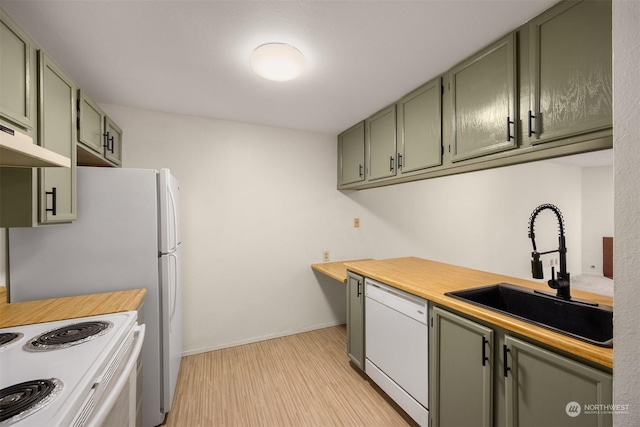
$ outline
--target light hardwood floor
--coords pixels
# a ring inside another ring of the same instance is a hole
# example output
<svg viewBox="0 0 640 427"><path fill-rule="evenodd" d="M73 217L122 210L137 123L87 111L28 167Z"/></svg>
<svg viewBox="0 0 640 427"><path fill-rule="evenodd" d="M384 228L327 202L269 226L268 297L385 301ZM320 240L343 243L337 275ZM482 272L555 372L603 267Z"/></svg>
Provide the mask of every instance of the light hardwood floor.
<svg viewBox="0 0 640 427"><path fill-rule="evenodd" d="M172 410L167 417L166 425L170 427L267 426L415 426L416 424L379 389L350 365L346 352L346 327L342 325L246 345L185 357L182 362Z"/></svg>

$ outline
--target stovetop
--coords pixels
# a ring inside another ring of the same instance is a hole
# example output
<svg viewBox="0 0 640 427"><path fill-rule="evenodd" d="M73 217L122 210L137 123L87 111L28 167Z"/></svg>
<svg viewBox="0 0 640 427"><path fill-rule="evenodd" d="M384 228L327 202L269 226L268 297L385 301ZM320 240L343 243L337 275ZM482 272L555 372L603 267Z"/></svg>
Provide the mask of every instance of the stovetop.
<svg viewBox="0 0 640 427"><path fill-rule="evenodd" d="M15 422L15 418L0 422L0 427L11 425L16 427L31 426L65 426L69 424L81 406L86 396L111 357L136 324L137 312L129 312L82 318L0 329L0 338L5 334L13 333L24 334L0 347L0 364L2 371L0 378L0 389L4 389L28 382L27 396L39 388L53 395L48 403L40 407L33 413ZM90 329L105 327L96 335L90 338L84 337L80 344L64 344L59 348L40 351L49 345L36 345L35 350L25 348L28 343L35 340L43 333L53 334L55 342L60 336L82 334L85 329ZM4 410L6 404L12 400L25 399L24 391L14 393L5 392L5 397L0 403L0 409ZM61 331L58 329L69 325L77 325Z"/></svg>

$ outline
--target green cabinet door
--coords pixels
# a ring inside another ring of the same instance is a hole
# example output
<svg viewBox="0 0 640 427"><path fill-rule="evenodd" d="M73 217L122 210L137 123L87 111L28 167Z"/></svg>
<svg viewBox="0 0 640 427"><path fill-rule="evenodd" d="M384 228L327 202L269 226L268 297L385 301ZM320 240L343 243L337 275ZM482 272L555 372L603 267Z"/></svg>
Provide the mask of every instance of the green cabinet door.
<svg viewBox="0 0 640 427"><path fill-rule="evenodd" d="M397 104L397 139L398 143L397 168L402 174L422 170L442 164L442 120L441 115L442 87L441 78L438 77L415 91L402 98Z"/></svg>
<svg viewBox="0 0 640 427"><path fill-rule="evenodd" d="M432 313L432 329L430 347L430 373L431 391L430 414L433 426L469 427L492 426L492 414L493 388L492 375L495 362L493 353L494 330L434 306Z"/></svg>
<svg viewBox="0 0 640 427"><path fill-rule="evenodd" d="M340 187L363 181L365 178L365 141L364 122L360 122L338 136L338 187Z"/></svg>
<svg viewBox="0 0 640 427"><path fill-rule="evenodd" d="M105 117L105 127L106 133L105 140L105 158L117 166L121 166L122 162L122 131L109 117Z"/></svg>
<svg viewBox="0 0 640 427"><path fill-rule="evenodd" d="M395 104L377 113L373 116L365 120L367 149L368 149L368 172L367 177L369 181L396 176L396 108Z"/></svg>
<svg viewBox="0 0 640 427"><path fill-rule="evenodd" d="M516 113L516 73L515 34L512 33L450 70L450 109L448 113L453 130L452 153L452 161L459 161L507 150L517 148L517 131L518 119Z"/></svg>
<svg viewBox="0 0 640 427"><path fill-rule="evenodd" d="M71 168L39 168L39 223L69 222L76 219L76 96L77 90L74 83L57 64L41 51L39 57L39 74L38 131L39 145L71 159Z"/></svg>
<svg viewBox="0 0 640 427"><path fill-rule="evenodd" d="M510 336L506 335L503 349L505 357L503 370L506 377L506 399L507 425L524 427L531 426L577 426L581 427L594 426L612 426L612 415L604 410L594 409L612 404L612 376L606 373Z"/></svg>
<svg viewBox="0 0 640 427"><path fill-rule="evenodd" d="M1 8L0 10L0 118L9 125L15 124L27 131L33 127L31 108L32 91L31 76L31 46L30 39Z"/></svg>
<svg viewBox="0 0 640 427"><path fill-rule="evenodd" d="M364 336L364 278L349 271L347 274L347 352L350 359L359 369L364 370L365 349Z"/></svg>
<svg viewBox="0 0 640 427"><path fill-rule="evenodd" d="M78 92L78 142L97 155L103 155L105 148L105 114L98 105L88 98L84 91L80 90Z"/></svg>
<svg viewBox="0 0 640 427"><path fill-rule="evenodd" d="M102 110L99 106L95 103L81 90L78 90L78 153L77 155L78 165L89 166L121 166L122 162L122 131Z"/></svg>
<svg viewBox="0 0 640 427"><path fill-rule="evenodd" d="M530 65L531 85L530 108L527 130L531 143L541 143L604 129L611 128L612 124L612 4L610 0L589 0L579 2L571 1L563 2L530 21ZM528 112L522 111L523 116Z"/></svg>

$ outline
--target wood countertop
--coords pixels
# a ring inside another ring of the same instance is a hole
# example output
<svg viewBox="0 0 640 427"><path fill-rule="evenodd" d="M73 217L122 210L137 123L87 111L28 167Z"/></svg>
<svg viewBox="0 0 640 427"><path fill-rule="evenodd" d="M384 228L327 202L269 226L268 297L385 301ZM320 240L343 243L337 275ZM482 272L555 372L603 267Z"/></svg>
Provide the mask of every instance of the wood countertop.
<svg viewBox="0 0 640 427"><path fill-rule="evenodd" d="M348 262L343 263L347 269L362 275L421 297L440 305L471 316L497 326L606 367L613 368L613 349L596 346L508 316L443 295L448 292L505 282L529 288L553 292L546 284L457 266L414 257L392 259ZM613 307L613 298L578 290L572 290L572 297L592 301Z"/></svg>
<svg viewBox="0 0 640 427"><path fill-rule="evenodd" d="M320 273L328 276L343 283L347 283L347 268L345 263L351 263L363 261L371 261L370 257L369 259L353 260L345 261L327 262L310 265L312 269Z"/></svg>
<svg viewBox="0 0 640 427"><path fill-rule="evenodd" d="M146 294L146 289L142 289L60 298L12 303L6 303L6 287L0 287L0 328L4 328L46 322L107 314L135 310L143 301Z"/></svg>

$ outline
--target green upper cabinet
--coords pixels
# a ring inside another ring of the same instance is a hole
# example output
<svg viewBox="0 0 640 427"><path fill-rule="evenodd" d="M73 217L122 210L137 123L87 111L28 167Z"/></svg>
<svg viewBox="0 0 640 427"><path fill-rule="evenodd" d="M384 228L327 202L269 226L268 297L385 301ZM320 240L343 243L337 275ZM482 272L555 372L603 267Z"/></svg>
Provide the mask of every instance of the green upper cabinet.
<svg viewBox="0 0 640 427"><path fill-rule="evenodd" d="M78 90L78 142L85 148L98 155L102 156L105 148L105 132L104 128L106 114L91 99L87 97L85 92Z"/></svg>
<svg viewBox="0 0 640 427"><path fill-rule="evenodd" d="M32 129L33 124L31 104L33 87L31 81L32 66L31 45L29 36L21 30L7 14L0 8L0 120L7 121L9 125L17 125L25 131Z"/></svg>
<svg viewBox="0 0 640 427"><path fill-rule="evenodd" d="M396 176L396 106L395 104L377 113L371 117L365 120L366 138L366 144L368 155L368 168L367 179L370 181Z"/></svg>
<svg viewBox="0 0 640 427"><path fill-rule="evenodd" d="M106 131L105 140L105 158L117 166L121 166L122 162L122 131L109 117L105 117L104 127Z"/></svg>
<svg viewBox="0 0 640 427"><path fill-rule="evenodd" d="M77 110L78 116L78 165L87 166L121 166L122 162L122 130L103 112L101 108L88 97L84 91L78 90L78 106Z"/></svg>
<svg viewBox="0 0 640 427"><path fill-rule="evenodd" d="M77 90L73 81L41 50L39 57L38 131L39 145L71 159L72 168L39 168L39 223L68 222L75 220L76 216L76 151L75 147L76 137L76 96Z"/></svg>
<svg viewBox="0 0 640 427"><path fill-rule="evenodd" d="M396 105L397 111L397 140L398 144L397 167L401 174L419 171L442 164L442 120L441 116L442 94L442 79L438 77L400 100Z"/></svg>
<svg viewBox="0 0 640 427"><path fill-rule="evenodd" d="M517 129L518 119L516 113L516 73L515 34L511 33L457 66L450 71L450 116L453 132L453 140L450 149L453 161L459 161L507 150L517 147Z"/></svg>
<svg viewBox="0 0 640 427"><path fill-rule="evenodd" d="M526 133L532 144L566 138L590 132L611 128L612 122L612 3L608 0L577 1L562 2L529 22L530 41L530 112L523 111L522 115L529 114Z"/></svg>
<svg viewBox="0 0 640 427"><path fill-rule="evenodd" d="M338 188L363 181L365 178L365 139L364 122L360 122L338 136Z"/></svg>

